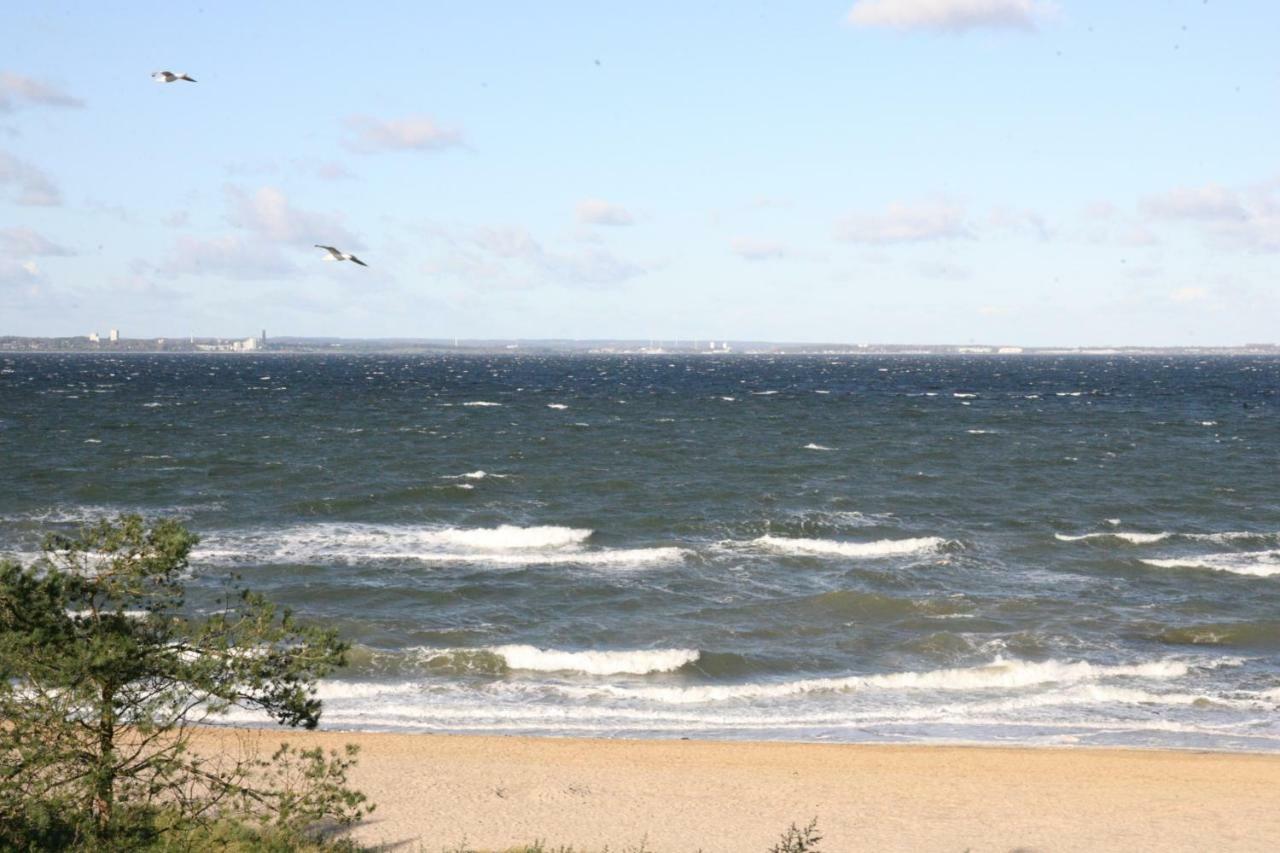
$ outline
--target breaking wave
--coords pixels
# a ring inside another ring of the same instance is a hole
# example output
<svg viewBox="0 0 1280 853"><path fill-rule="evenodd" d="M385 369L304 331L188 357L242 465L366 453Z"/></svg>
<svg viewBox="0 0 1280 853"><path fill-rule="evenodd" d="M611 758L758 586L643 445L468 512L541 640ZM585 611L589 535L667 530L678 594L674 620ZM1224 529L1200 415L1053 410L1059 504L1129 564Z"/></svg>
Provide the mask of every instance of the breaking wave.
<svg viewBox="0 0 1280 853"><path fill-rule="evenodd" d="M872 558L934 552L940 550L948 541L940 537L923 537L900 539L888 539L865 542L848 542L835 540L804 538L789 538L766 535L752 540L752 544L785 554L804 556L837 556L859 558Z"/></svg>
<svg viewBox="0 0 1280 853"><path fill-rule="evenodd" d="M874 690L899 691L929 690L957 691L1006 690L1049 684L1068 685L1099 682L1119 678L1154 680L1176 679L1187 675L1193 666L1186 661L1171 659L1124 665L1097 665L1085 662L1007 660L997 657L991 664L973 667L846 677L805 679L784 682L680 687L603 685L595 687L563 688L568 692L583 696L602 693L613 697L654 701L666 704L691 704L731 700L779 698L798 694ZM1224 658L1212 662L1196 664L1202 668L1240 664L1237 658Z"/></svg>
<svg viewBox="0 0 1280 853"><path fill-rule="evenodd" d="M490 528L420 527L416 526L324 523L289 528L231 532L208 535L203 546L192 553L192 559L238 563L348 563L386 560L519 566L559 563L598 566L636 566L675 562L684 559L689 552L679 547L589 548L588 541L594 532L588 529L553 526L520 527L508 524Z"/></svg>
<svg viewBox="0 0 1280 853"><path fill-rule="evenodd" d="M591 675L643 674L672 672L699 659L699 650L679 649L626 650L594 650L572 651L542 648L531 645L512 644L474 649L416 649L416 656L432 669L456 672L474 672L498 675L510 670L541 672L573 672Z"/></svg>
<svg viewBox="0 0 1280 853"><path fill-rule="evenodd" d="M1237 574L1261 577L1280 575L1280 549L1257 552L1191 555L1169 558L1140 560L1144 564L1159 568L1183 568L1206 569Z"/></svg>

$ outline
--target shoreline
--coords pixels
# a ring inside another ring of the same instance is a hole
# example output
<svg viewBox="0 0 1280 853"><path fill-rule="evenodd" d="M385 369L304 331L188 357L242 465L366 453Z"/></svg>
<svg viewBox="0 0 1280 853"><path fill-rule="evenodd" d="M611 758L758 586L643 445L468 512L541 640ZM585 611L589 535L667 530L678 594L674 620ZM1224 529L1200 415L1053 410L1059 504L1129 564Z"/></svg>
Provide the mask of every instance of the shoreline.
<svg viewBox="0 0 1280 853"><path fill-rule="evenodd" d="M765 853L787 827L817 818L824 853L858 850L1239 850L1270 850L1280 835L1280 754L1149 748L612 739L207 727L194 734L197 750L244 738L273 746L281 741L330 749L354 742L362 748L350 782L379 807L352 835L361 842L430 853L462 843L487 852L542 839L548 846L573 845L575 853L632 848L644 842L652 853Z"/></svg>

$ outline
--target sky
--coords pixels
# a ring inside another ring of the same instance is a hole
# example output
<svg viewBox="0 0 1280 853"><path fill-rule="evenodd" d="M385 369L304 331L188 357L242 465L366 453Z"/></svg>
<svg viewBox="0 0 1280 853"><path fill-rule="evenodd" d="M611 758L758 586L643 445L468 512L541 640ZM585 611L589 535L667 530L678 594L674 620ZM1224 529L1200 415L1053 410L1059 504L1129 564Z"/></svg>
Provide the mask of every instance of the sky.
<svg viewBox="0 0 1280 853"><path fill-rule="evenodd" d="M0 335L78 335L118 328L123 336L283 336L758 340L857 343L979 343L1034 346L1223 345L1280 340L1280 6L1269 0L854 0L786 3L412 2L10 2L0 19ZM325 262L317 242L357 254L369 267ZM154 83L156 70L187 72L199 82Z"/></svg>

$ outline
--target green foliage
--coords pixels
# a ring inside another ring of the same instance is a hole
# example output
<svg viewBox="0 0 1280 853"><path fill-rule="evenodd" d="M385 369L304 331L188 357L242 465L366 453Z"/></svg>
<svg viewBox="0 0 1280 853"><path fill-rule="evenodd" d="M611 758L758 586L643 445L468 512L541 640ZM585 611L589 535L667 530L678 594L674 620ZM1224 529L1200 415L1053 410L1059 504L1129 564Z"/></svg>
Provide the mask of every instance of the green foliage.
<svg viewBox="0 0 1280 853"><path fill-rule="evenodd" d="M191 727L213 720L233 706L259 710L284 725L315 728L322 712L314 681L343 664L347 647L333 631L303 624L262 597L228 583L216 613L198 620L184 610L184 583L196 537L174 521L160 521L148 527L136 514L89 527L77 536L48 536L41 559L31 566L0 565L0 848L35 850L79 847L132 849L154 844L164 834L225 823L229 815L246 815L281 832L295 832L322 820L353 822L366 812L363 796L345 787L354 752L341 756L283 748L266 761L253 754L207 755L191 747Z"/></svg>
<svg viewBox="0 0 1280 853"><path fill-rule="evenodd" d="M817 818L815 817L804 828L800 828L793 822L788 829L780 838L779 842L770 849L769 853L820 853L818 846L823 837L817 832Z"/></svg>

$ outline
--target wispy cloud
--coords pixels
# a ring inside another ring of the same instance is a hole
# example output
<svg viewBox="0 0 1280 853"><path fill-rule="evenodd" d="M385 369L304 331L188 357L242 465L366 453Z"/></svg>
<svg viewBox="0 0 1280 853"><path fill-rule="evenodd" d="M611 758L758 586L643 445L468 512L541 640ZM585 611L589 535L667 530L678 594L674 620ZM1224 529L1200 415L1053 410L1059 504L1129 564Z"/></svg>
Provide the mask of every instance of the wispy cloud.
<svg viewBox="0 0 1280 853"><path fill-rule="evenodd" d="M7 287L18 287L38 285L45 281L45 276L36 261L30 259L22 260L7 258L0 258L0 286Z"/></svg>
<svg viewBox="0 0 1280 853"><path fill-rule="evenodd" d="M1238 193L1213 184L1201 187L1179 188L1144 199L1142 208L1151 217L1164 219L1188 219L1206 221L1242 221L1248 219L1249 215Z"/></svg>
<svg viewBox="0 0 1280 853"><path fill-rule="evenodd" d="M80 108L84 106L84 101L72 96L49 84L12 72L0 72L0 112L10 112L22 106L49 106L67 108Z"/></svg>
<svg viewBox="0 0 1280 853"><path fill-rule="evenodd" d="M1203 300L1207 297L1208 292L1205 288L1188 286L1179 288L1169 294L1170 300L1179 303L1189 303Z"/></svg>
<svg viewBox="0 0 1280 853"><path fill-rule="evenodd" d="M239 235L226 235L207 239L182 236L178 238L169 257L158 266L158 271L167 276L190 275L218 275L236 279L257 280L289 277L298 273L300 269L282 254L278 246Z"/></svg>
<svg viewBox="0 0 1280 853"><path fill-rule="evenodd" d="M946 240L972 237L972 233L965 221L965 213L959 206L941 201L927 201L912 203L892 203L881 214L857 214L847 217L837 225L836 233L839 238L849 242L871 244L887 244Z"/></svg>
<svg viewBox="0 0 1280 853"><path fill-rule="evenodd" d="M21 226L0 228L0 286L22 288L36 288L48 281L36 258L41 257L69 256L75 254L71 250L57 244L30 228Z"/></svg>
<svg viewBox="0 0 1280 853"><path fill-rule="evenodd" d="M333 161L330 161L319 164L315 169L316 176L322 179L331 181L352 179L356 176L341 163Z"/></svg>
<svg viewBox="0 0 1280 853"><path fill-rule="evenodd" d="M310 246L316 243L340 244L350 250L363 249L364 245L332 215L302 210L293 205L281 190L265 185L252 193L236 186L229 186L227 192L230 209L229 220L233 225L246 230L267 241L302 246Z"/></svg>
<svg viewBox="0 0 1280 853"><path fill-rule="evenodd" d="M374 153L388 151L438 151L463 145L463 137L460 130L442 127L432 118L419 115L399 119L383 120L368 116L352 116L343 121L348 130L348 135L344 140L344 145L351 150L360 153Z"/></svg>
<svg viewBox="0 0 1280 853"><path fill-rule="evenodd" d="M352 250L362 249L365 245L333 215L305 210L298 207L278 188L267 186L249 190L235 185L226 187L227 219L238 231L234 233L207 237L184 235L177 237L169 256L154 269L162 275L216 275L245 280L283 279L299 275L304 271L285 254L283 247L309 248L315 243L331 243Z"/></svg>
<svg viewBox="0 0 1280 853"><path fill-rule="evenodd" d="M631 213L622 206L598 199L587 199L578 203L576 210L578 222L585 224L612 226L629 226L634 224L634 218Z"/></svg>
<svg viewBox="0 0 1280 853"><path fill-rule="evenodd" d="M49 176L37 167L0 150L0 188L8 189L14 203L25 206L59 206L62 200L60 191Z"/></svg>
<svg viewBox="0 0 1280 853"><path fill-rule="evenodd" d="M627 260L593 244L581 249L565 250L548 248L525 228L510 226L465 228L433 228L428 235L445 247L428 266L429 272L456 278L470 285L506 288L550 286L581 287L603 287L622 283L651 271L654 265Z"/></svg>
<svg viewBox="0 0 1280 853"><path fill-rule="evenodd" d="M1015 232L1029 232L1042 241L1048 241L1053 235L1052 230L1042 215L1034 211L1009 207L997 207L992 209L987 222L992 228Z"/></svg>
<svg viewBox="0 0 1280 853"><path fill-rule="evenodd" d="M1280 179L1234 189L1212 184L1203 186L1178 188L1144 199L1140 207L1150 222L1184 222L1200 230L1208 242L1219 248L1263 252L1280 251Z"/></svg>
<svg viewBox="0 0 1280 853"><path fill-rule="evenodd" d="M783 244L775 241L764 240L749 238L736 238L731 243L731 248L734 253L745 260L755 262L782 259L792 254L791 250Z"/></svg>
<svg viewBox="0 0 1280 853"><path fill-rule="evenodd" d="M855 26L868 27L884 27L902 30L927 30L957 33L980 28L1032 31L1037 27L1038 22L1056 11L1055 4L1033 0L858 0L848 13L847 21Z"/></svg>
<svg viewBox="0 0 1280 853"><path fill-rule="evenodd" d="M17 257L52 256L72 256L75 252L51 241L31 228L19 226L0 229L0 255L12 258Z"/></svg>

